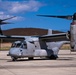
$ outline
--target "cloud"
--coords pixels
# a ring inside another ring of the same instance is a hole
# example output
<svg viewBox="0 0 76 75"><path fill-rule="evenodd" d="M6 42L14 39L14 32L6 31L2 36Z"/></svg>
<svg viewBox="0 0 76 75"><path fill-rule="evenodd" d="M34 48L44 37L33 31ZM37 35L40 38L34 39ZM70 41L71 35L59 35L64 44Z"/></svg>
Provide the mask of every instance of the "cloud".
<svg viewBox="0 0 76 75"><path fill-rule="evenodd" d="M26 1L17 2L19 1L12 2L6 1L5 2L1 1L0 3L0 7L1 9L11 13L15 13L26 12L34 12L38 11L39 8L43 6L43 4L36 0L37 1L33 0L30 0Z"/></svg>
<svg viewBox="0 0 76 75"><path fill-rule="evenodd" d="M23 1L11 1L5 0L7 1L0 0L0 19L3 19L8 18L12 16L12 14L16 14L20 13L18 14L23 13L30 12L34 12L38 11L41 6L42 8L43 4L42 3L36 0L29 0L25 1L27 0ZM16 17L11 20L21 21L19 20L24 20L26 18L19 16Z"/></svg>
<svg viewBox="0 0 76 75"><path fill-rule="evenodd" d="M1 11L0 14L0 19L4 19L10 17L10 15L6 15L5 13Z"/></svg>
<svg viewBox="0 0 76 75"><path fill-rule="evenodd" d="M0 14L0 19L4 19L9 18L14 16L12 15L5 14L5 13L1 11ZM16 17L11 19L11 21L20 21L25 19L25 18L20 16L16 16Z"/></svg>
<svg viewBox="0 0 76 75"><path fill-rule="evenodd" d="M26 19L25 18L20 16L16 16L16 17L11 20L17 21L21 21Z"/></svg>
<svg viewBox="0 0 76 75"><path fill-rule="evenodd" d="M2 11L1 10L0 15L3 15L5 13Z"/></svg>

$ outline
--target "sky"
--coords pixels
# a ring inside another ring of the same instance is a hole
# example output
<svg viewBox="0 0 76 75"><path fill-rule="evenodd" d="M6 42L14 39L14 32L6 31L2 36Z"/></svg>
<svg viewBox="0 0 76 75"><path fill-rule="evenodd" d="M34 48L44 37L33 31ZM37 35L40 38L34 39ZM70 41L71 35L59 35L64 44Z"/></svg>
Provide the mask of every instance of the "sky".
<svg viewBox="0 0 76 75"><path fill-rule="evenodd" d="M4 19L9 17L16 16L15 18L8 20L7 21L7 22L11 22L12 24L3 25L1 26L2 30L5 30L15 28L30 28L28 27L33 28L37 28L50 29L64 31L66 32L67 31L70 29L70 23L73 21L69 20L55 18L41 17L36 15L41 15L39 14L44 15L73 15L76 11L76 0L0 0L0 19Z"/></svg>

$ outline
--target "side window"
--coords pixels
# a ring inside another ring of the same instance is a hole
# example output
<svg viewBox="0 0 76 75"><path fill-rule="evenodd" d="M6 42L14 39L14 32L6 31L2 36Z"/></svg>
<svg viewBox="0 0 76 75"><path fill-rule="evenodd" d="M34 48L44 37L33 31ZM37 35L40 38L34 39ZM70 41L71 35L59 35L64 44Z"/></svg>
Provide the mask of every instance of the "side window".
<svg viewBox="0 0 76 75"><path fill-rule="evenodd" d="M17 43L16 47L19 48L21 45L21 43Z"/></svg>
<svg viewBox="0 0 76 75"><path fill-rule="evenodd" d="M14 42L11 47L12 48L14 48L16 45Z"/></svg>
<svg viewBox="0 0 76 75"><path fill-rule="evenodd" d="M27 49L27 45L25 44L23 44L23 48L26 49Z"/></svg>

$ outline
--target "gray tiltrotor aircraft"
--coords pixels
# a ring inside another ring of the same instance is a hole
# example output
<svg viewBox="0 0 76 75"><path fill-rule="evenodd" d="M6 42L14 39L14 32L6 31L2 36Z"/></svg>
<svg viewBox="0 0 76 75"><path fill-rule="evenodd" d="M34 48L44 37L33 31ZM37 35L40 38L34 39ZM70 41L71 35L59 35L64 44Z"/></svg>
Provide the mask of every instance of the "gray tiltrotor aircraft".
<svg viewBox="0 0 76 75"><path fill-rule="evenodd" d="M35 57L46 57L52 59L57 59L58 57L58 53L61 46L65 43L70 43L71 49L71 51L76 51L76 42L75 44L76 40L76 12L74 15L64 16L58 16L44 15L39 15L37 16L52 17L67 19L70 19L71 20L72 18L73 22L71 24L70 28L70 32L68 33L62 33L56 34L52 34L52 30L48 30L48 34L47 35L37 36L10 36L0 35L0 39L5 39L5 38L9 39L7 38L12 39L20 39L23 41L15 41L12 45L9 51L8 55L11 56L12 60L14 61L18 59L19 58L28 57L29 59L33 59Z"/></svg>

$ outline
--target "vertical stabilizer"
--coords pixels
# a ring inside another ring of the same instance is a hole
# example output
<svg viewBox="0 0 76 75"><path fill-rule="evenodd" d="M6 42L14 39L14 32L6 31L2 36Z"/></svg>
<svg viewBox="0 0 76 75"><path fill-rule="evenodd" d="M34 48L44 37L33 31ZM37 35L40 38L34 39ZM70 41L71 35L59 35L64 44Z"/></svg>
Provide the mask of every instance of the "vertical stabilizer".
<svg viewBox="0 0 76 75"><path fill-rule="evenodd" d="M48 29L48 31L47 35L53 34L52 33L52 29Z"/></svg>

